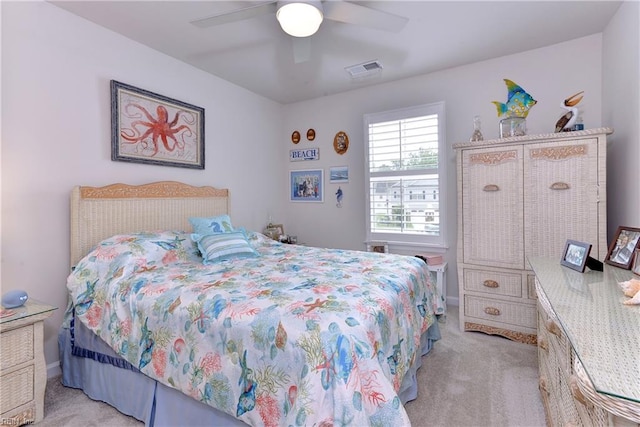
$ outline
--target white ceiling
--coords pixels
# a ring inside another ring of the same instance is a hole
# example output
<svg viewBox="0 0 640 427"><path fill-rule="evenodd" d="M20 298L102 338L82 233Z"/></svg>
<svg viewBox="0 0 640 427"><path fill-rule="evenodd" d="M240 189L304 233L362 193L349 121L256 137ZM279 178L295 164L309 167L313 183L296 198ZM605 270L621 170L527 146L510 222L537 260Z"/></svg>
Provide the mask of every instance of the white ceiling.
<svg viewBox="0 0 640 427"><path fill-rule="evenodd" d="M337 93L365 86L432 72L550 45L601 32L622 3L614 1L360 1L355 3L409 18L405 28L396 33L325 20L316 34L311 37L311 60L298 64L294 62L292 39L281 30L274 14L202 29L195 26L190 21L264 2L246 1L51 1L57 6L150 47L275 101L285 104ZM365 79L352 80L345 67L377 59L383 66L382 72ZM567 52L569 56L580 52Z"/></svg>

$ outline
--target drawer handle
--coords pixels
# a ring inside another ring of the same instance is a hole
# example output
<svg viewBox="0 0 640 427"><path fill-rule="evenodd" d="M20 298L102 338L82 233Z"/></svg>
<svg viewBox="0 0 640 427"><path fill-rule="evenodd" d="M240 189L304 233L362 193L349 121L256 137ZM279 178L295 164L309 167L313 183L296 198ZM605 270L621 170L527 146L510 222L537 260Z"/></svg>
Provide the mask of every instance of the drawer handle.
<svg viewBox="0 0 640 427"><path fill-rule="evenodd" d="M545 328L551 333L557 336L557 337L561 337L561 331L559 327L554 321L549 319L545 323Z"/></svg>
<svg viewBox="0 0 640 427"><path fill-rule="evenodd" d="M492 307L486 307L484 310L485 313L489 315L498 316L502 313L500 311L498 308Z"/></svg>
<svg viewBox="0 0 640 427"><path fill-rule="evenodd" d="M547 351L548 351L548 343L545 337L539 337L538 340L538 345L542 350Z"/></svg>
<svg viewBox="0 0 640 427"><path fill-rule="evenodd" d="M571 392L575 400L576 400L582 404L582 405L587 406L587 401L584 395L580 389L578 385L578 380L576 376L571 374L569 382Z"/></svg>
<svg viewBox="0 0 640 427"><path fill-rule="evenodd" d="M540 377L539 382L539 389L545 393L545 394L549 395L549 392L547 386L546 378L542 377Z"/></svg>
<svg viewBox="0 0 640 427"><path fill-rule="evenodd" d="M483 286L490 288L498 288L499 286L498 282L494 280L486 280L483 282Z"/></svg>
<svg viewBox="0 0 640 427"><path fill-rule="evenodd" d="M483 187L483 191L488 192L494 192L499 191L499 186L494 184L488 184Z"/></svg>
<svg viewBox="0 0 640 427"><path fill-rule="evenodd" d="M550 189L555 190L566 190L570 189L570 185L568 183L560 182L556 182L552 184L551 183Z"/></svg>

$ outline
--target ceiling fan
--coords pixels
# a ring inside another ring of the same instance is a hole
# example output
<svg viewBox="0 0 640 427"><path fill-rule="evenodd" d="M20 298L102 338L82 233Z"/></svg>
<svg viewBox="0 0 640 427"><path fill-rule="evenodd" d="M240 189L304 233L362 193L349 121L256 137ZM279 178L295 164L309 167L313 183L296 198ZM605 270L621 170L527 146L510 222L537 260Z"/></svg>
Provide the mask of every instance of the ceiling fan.
<svg viewBox="0 0 640 427"><path fill-rule="evenodd" d="M310 59L310 36L316 32L324 19L349 24L357 25L374 29L393 32L400 32L407 22L408 18L392 14L346 1L295 0L286 1L270 1L194 20L190 23L198 27L205 28L235 22L269 14L275 14L280 26L285 32L293 37L294 59L296 63L304 62Z"/></svg>

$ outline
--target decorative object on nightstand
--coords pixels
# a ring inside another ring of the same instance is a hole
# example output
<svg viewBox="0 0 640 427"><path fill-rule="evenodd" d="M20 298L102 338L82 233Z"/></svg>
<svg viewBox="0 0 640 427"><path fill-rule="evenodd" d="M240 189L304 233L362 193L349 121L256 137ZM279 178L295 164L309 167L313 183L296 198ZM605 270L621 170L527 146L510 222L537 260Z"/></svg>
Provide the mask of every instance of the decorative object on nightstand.
<svg viewBox="0 0 640 427"><path fill-rule="evenodd" d="M28 299L28 295L26 291L22 290L13 290L5 293L2 297L2 306L8 309L19 307L25 304Z"/></svg>
<svg viewBox="0 0 640 427"><path fill-rule="evenodd" d="M37 422L43 419L44 412L44 396L47 378L46 367L43 349L44 321L58 308L30 299L23 306L13 309L14 314L0 318L0 415L3 425L18 425Z"/></svg>
<svg viewBox="0 0 640 427"><path fill-rule="evenodd" d="M280 241L280 237L285 234L284 233L284 228L282 224L275 224L269 223L265 229L264 228L263 234L272 239L278 241Z"/></svg>
<svg viewBox="0 0 640 427"><path fill-rule="evenodd" d="M464 331L476 331L504 336L514 341L536 344L536 299L533 274L526 258L533 256L542 256L555 259L558 267L567 240L572 239L593 244L591 255L603 260L607 251L606 163L607 135L613 132L611 128L533 135L511 139L455 144L458 188L458 267L460 327Z"/></svg>
<svg viewBox="0 0 640 427"><path fill-rule="evenodd" d="M383 241L370 241L366 243L367 245L367 252L387 253L389 252L388 243Z"/></svg>

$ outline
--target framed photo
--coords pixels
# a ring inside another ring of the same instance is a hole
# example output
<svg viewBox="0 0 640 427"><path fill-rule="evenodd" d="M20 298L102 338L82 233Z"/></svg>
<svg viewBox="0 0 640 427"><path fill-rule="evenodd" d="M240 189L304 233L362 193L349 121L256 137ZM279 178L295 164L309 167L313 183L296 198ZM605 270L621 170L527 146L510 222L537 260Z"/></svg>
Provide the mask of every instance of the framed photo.
<svg viewBox="0 0 640 427"><path fill-rule="evenodd" d="M111 79L111 94L112 160L119 161L199 169L205 169L204 109L199 107L125 84Z"/></svg>
<svg viewBox="0 0 640 427"><path fill-rule="evenodd" d="M640 228L625 227L621 226L617 230L613 240L610 245L605 261L606 263L629 270L630 270L634 252L639 246L640 236Z"/></svg>
<svg viewBox="0 0 640 427"><path fill-rule="evenodd" d="M378 241L370 241L372 242L367 242L367 252L388 253L389 251L388 246L388 242Z"/></svg>
<svg viewBox="0 0 640 427"><path fill-rule="evenodd" d="M588 243L585 243L572 240L567 240L560 264L580 272L584 272L592 245Z"/></svg>
<svg viewBox="0 0 640 427"><path fill-rule="evenodd" d="M323 202L324 186L322 169L316 170L296 170L290 171L290 201L299 202Z"/></svg>
<svg viewBox="0 0 640 427"><path fill-rule="evenodd" d="M330 183L347 183L349 178L348 173L348 166L339 166L335 167L330 167Z"/></svg>
<svg viewBox="0 0 640 427"><path fill-rule="evenodd" d="M632 268L631 269L634 274L639 275L640 275L640 249L636 249L635 251L634 260L632 264Z"/></svg>
<svg viewBox="0 0 640 427"><path fill-rule="evenodd" d="M274 240L278 241L280 240L280 236L284 235L284 228L282 224L271 224L264 230L264 234Z"/></svg>

